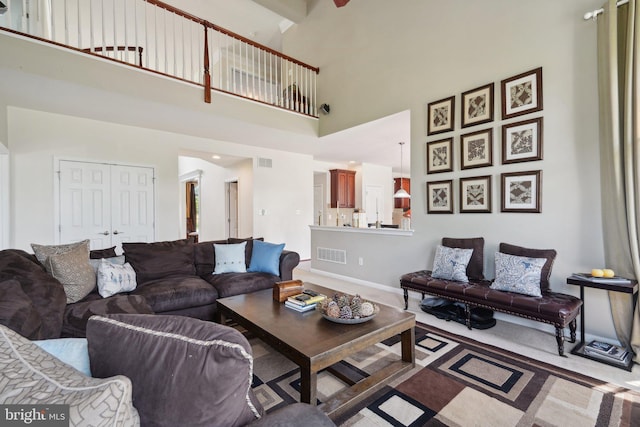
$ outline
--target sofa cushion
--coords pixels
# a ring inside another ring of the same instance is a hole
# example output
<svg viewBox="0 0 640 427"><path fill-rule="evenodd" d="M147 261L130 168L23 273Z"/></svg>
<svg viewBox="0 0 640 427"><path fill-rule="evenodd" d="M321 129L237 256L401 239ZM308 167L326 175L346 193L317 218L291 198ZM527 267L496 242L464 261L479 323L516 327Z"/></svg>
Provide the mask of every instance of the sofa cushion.
<svg viewBox="0 0 640 427"><path fill-rule="evenodd" d="M88 255L89 253L89 246L90 242L88 239L79 242L69 243L70 244L51 245L31 244L31 246L34 251L36 258L43 266L48 256L63 254L79 247L85 248Z"/></svg>
<svg viewBox="0 0 640 427"><path fill-rule="evenodd" d="M215 264L213 274L218 274L230 272L246 272L245 254L246 242L234 244L214 244Z"/></svg>
<svg viewBox="0 0 640 427"><path fill-rule="evenodd" d="M0 282L0 324L4 325L23 336L30 339L35 339L40 336L42 327L42 320L39 313L33 305L30 299L23 291L18 281L14 279L11 279Z"/></svg>
<svg viewBox="0 0 640 427"><path fill-rule="evenodd" d="M128 262L122 265L110 262L106 259L102 259L98 268L97 275L97 281L98 291L101 296L105 298L120 293L133 291L136 287L136 273Z"/></svg>
<svg viewBox="0 0 640 427"><path fill-rule="evenodd" d="M93 316L89 321L87 332L92 373L99 378L125 374L133 384L133 402L140 415L142 425L158 426L242 426L262 416L262 407L252 392L253 360L250 345L241 333L232 328L214 323L178 316L128 315Z"/></svg>
<svg viewBox="0 0 640 427"><path fill-rule="evenodd" d="M93 250L90 251L90 259L112 258L117 256L115 249L116 247L114 246L110 248L109 248Z"/></svg>
<svg viewBox="0 0 640 427"><path fill-rule="evenodd" d="M84 246L78 246L65 252L49 255L44 262L45 267L52 276L62 283L67 299L67 303L77 302L89 294L96 287L96 276L92 267L89 262L89 256L88 252Z"/></svg>
<svg viewBox="0 0 640 427"><path fill-rule="evenodd" d="M442 245L448 247L466 249L473 249L473 253L467 267L466 274L470 280L484 280L484 238L481 237L477 238L445 238L442 239Z"/></svg>
<svg viewBox="0 0 640 427"><path fill-rule="evenodd" d="M527 248L505 243L500 243L499 248L499 252L506 254L520 256L535 258L545 258L546 260L541 272L540 285L542 294L543 293L550 291L550 285L549 281L552 270L553 264L558 253L553 249L533 249Z"/></svg>
<svg viewBox="0 0 640 427"><path fill-rule="evenodd" d="M155 313L160 313L168 311L172 311L211 304L215 302L218 297L217 290L204 280L196 276L179 277L164 279L160 279L149 282L144 286L136 288L130 295L143 296Z"/></svg>
<svg viewBox="0 0 640 427"><path fill-rule="evenodd" d="M45 351L32 342L3 326L0 326L0 401L4 404L69 404L69 425L114 426L130 427L140 425L138 414L132 403L132 385L130 380L122 375L103 379L92 378L84 375Z"/></svg>
<svg viewBox="0 0 640 427"><path fill-rule="evenodd" d="M90 317L94 315L100 315L120 313L129 313L152 314L154 313L144 297L135 295L115 295L111 297L102 299L97 293L91 293L86 300L67 305L64 314L64 323L62 329L62 337L76 337L81 338L86 336L86 326Z"/></svg>
<svg viewBox="0 0 640 427"><path fill-rule="evenodd" d="M211 275L214 270L215 259L214 244L227 244L229 240L226 239L222 240L200 242L195 245L194 253L196 272L197 276L204 276Z"/></svg>
<svg viewBox="0 0 640 427"><path fill-rule="evenodd" d="M66 296L62 284L46 272L42 265L16 250L1 250L0 255L0 282L10 279L14 279L18 281L22 290L28 297L41 318L42 326L37 336L30 336L29 339L44 339L60 337L64 310L66 305Z"/></svg>
<svg viewBox="0 0 640 427"><path fill-rule="evenodd" d="M463 282L469 282L466 272L467 266L471 258L473 251L472 249L467 249L453 248L437 245L433 266L432 277Z"/></svg>
<svg viewBox="0 0 640 427"><path fill-rule="evenodd" d="M267 273L225 273L218 275L212 275L202 278L212 285L216 289L219 296L221 298L268 289L272 289L275 282L279 281L280 277Z"/></svg>
<svg viewBox="0 0 640 427"><path fill-rule="evenodd" d="M275 244L256 240L253 244L251 259L249 267L246 271L253 272L260 272L269 273L278 276L280 275L279 267L280 261L280 256L286 244Z"/></svg>
<svg viewBox="0 0 640 427"><path fill-rule="evenodd" d="M546 258L537 258L523 257L505 254L498 252L495 255L495 268L496 276L494 281L490 287L496 290L514 292L536 297L541 297L540 282L542 268L546 262Z"/></svg>
<svg viewBox="0 0 640 427"><path fill-rule="evenodd" d="M126 262L130 263L136 273L138 286L144 285L150 281L163 278L179 276L191 276L195 275L194 253L194 244L189 239L150 243L122 243Z"/></svg>

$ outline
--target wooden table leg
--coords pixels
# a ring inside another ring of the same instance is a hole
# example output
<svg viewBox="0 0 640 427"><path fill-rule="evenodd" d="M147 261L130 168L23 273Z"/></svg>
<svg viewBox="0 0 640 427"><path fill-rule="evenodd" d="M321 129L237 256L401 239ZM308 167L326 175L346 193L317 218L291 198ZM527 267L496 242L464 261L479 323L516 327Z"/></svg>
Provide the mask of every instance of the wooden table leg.
<svg viewBox="0 0 640 427"><path fill-rule="evenodd" d="M317 372L312 372L310 368L306 367L300 367L301 374L301 378L300 395L301 402L310 404L316 407L317 403Z"/></svg>
<svg viewBox="0 0 640 427"><path fill-rule="evenodd" d="M409 362L415 365L415 328L411 327L410 329L406 330L401 333L401 343L402 361Z"/></svg>

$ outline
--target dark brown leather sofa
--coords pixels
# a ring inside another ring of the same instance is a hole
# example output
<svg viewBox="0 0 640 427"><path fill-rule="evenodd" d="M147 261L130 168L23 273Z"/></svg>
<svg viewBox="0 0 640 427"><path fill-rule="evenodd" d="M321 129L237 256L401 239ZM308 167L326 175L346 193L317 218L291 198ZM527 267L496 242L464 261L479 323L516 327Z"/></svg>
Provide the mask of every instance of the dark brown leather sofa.
<svg viewBox="0 0 640 427"><path fill-rule="evenodd" d="M473 249L473 253L467 268L468 283L432 278L430 270L423 270L406 274L401 277L400 284L404 292L405 309L408 309L408 291L420 292L423 298L427 294L465 303L466 325L471 330L471 307L481 307L553 325L555 329L559 355L564 357L564 328L569 327L571 342L576 341L576 320L583 302L574 296L551 291L549 281L551 271L557 252L551 249L530 249L501 242L499 248L500 252L512 255L546 259L541 275L541 297L535 297L517 293L492 289L490 287L492 282L483 278L483 256L484 238L459 239L443 238L441 245L456 248Z"/></svg>
<svg viewBox="0 0 640 427"><path fill-rule="evenodd" d="M212 274L215 262L214 243L221 244L247 242L245 255L247 267L250 263L253 239L229 239L195 244L188 240L148 243L124 243L123 247L126 261L130 263L136 272L137 287L134 291L103 298L95 290L78 302L67 304L63 286L46 271L33 255L21 250L12 249L0 251L0 323L4 324L29 339L43 339L63 337L85 337L87 320L94 314L157 314L180 315L206 320L213 320L216 309L216 299L271 288L276 281L292 279L292 272L299 262L299 256L296 252L284 250L280 257L279 276L268 273L256 272Z"/></svg>

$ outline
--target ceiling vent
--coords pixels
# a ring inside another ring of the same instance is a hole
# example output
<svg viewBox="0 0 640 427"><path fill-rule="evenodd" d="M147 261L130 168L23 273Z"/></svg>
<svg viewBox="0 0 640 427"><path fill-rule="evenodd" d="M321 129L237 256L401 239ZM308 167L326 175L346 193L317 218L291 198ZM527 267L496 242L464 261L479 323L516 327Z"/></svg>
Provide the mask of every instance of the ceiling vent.
<svg viewBox="0 0 640 427"><path fill-rule="evenodd" d="M263 158L259 157L258 160L258 167L265 168L272 168L272 159L267 158Z"/></svg>

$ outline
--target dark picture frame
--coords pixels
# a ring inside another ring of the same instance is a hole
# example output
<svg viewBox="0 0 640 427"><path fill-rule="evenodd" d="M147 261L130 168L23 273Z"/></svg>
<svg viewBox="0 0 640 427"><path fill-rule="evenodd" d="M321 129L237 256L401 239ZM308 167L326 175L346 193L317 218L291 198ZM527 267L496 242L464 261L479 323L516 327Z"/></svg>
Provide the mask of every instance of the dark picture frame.
<svg viewBox="0 0 640 427"><path fill-rule="evenodd" d="M451 96L437 101L432 102L427 105L427 135L433 135L454 130L455 118L455 96Z"/></svg>
<svg viewBox="0 0 640 427"><path fill-rule="evenodd" d="M494 120L494 82L462 93L461 98L461 108L462 128L473 126L484 123L490 122Z"/></svg>
<svg viewBox="0 0 640 427"><path fill-rule="evenodd" d="M460 138L460 149L461 169L468 169L493 166L493 128L489 128L483 130L461 135Z"/></svg>
<svg viewBox="0 0 640 427"><path fill-rule="evenodd" d="M525 72L501 81L502 119L506 119L543 110L542 70L542 66L535 69Z"/></svg>
<svg viewBox="0 0 640 427"><path fill-rule="evenodd" d="M502 126L502 164L516 163L523 162L541 160L543 159L543 117L532 119L509 124Z"/></svg>
<svg viewBox="0 0 640 427"><path fill-rule="evenodd" d="M453 214L453 180L443 180L441 181L432 181L426 183L427 199L427 213L432 214Z"/></svg>
<svg viewBox="0 0 640 427"><path fill-rule="evenodd" d="M481 176L464 178L460 178L459 199L460 213L492 213L492 178L490 174L485 176Z"/></svg>
<svg viewBox="0 0 640 427"><path fill-rule="evenodd" d="M505 173L501 173L501 212L536 213L541 213L542 203L542 170L529 171Z"/></svg>
<svg viewBox="0 0 640 427"><path fill-rule="evenodd" d="M427 142L426 147L427 174L450 172L453 170L453 137L441 140Z"/></svg>

